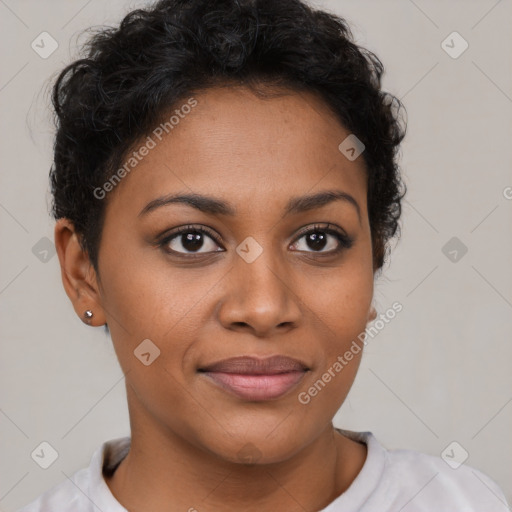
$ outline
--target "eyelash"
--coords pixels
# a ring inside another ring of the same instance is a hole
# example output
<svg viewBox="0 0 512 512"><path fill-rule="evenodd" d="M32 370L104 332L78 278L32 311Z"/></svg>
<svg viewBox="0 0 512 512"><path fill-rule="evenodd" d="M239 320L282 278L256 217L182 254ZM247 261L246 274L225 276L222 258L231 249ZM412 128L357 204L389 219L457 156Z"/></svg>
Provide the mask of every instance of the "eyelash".
<svg viewBox="0 0 512 512"><path fill-rule="evenodd" d="M351 248L354 242L353 238L334 228L330 228L331 224L322 225L316 224L299 232L292 245L296 244L300 239L307 235L315 232L319 232L331 235L335 237L339 243L339 248L326 252L305 251L308 254L314 254L319 256L326 255L334 255ZM209 229L203 226L186 225L176 229L158 242L157 245L169 254L174 254L188 258L201 257L209 253L182 253L166 248L170 241L185 233L200 233L205 234L214 240L217 245L221 245L216 234ZM223 251L214 251L218 253Z"/></svg>
<svg viewBox="0 0 512 512"><path fill-rule="evenodd" d="M344 250L351 248L354 242L354 239L336 228L331 227L331 224L328 223L324 225L316 224L314 226L306 228L300 231L295 239L294 244L306 235L316 232L326 233L335 237L339 243L339 247L337 249L326 252L319 252L311 251L311 254L328 255L338 254Z"/></svg>

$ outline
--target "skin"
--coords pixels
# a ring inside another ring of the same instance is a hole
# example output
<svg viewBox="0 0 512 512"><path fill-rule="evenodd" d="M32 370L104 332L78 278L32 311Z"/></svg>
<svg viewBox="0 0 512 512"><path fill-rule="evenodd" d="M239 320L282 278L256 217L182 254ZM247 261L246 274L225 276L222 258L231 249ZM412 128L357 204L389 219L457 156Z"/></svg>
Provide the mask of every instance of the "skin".
<svg viewBox="0 0 512 512"><path fill-rule="evenodd" d="M260 98L244 87L212 88L195 96L199 104L109 193L96 273L82 249L71 221L59 219L54 234L66 291L81 319L86 309L93 310L92 326L108 324L117 356L125 375L132 436L131 450L107 483L116 499L130 511L304 511L321 510L347 489L365 463L366 447L334 431L331 420L346 398L359 367L362 350L306 405L299 402L298 393L307 391L348 348L375 315L372 306L374 269L366 197L367 185L363 158L348 161L337 148L349 134L317 95L290 91L270 99ZM279 354L301 359L310 369L294 390L280 398L262 402L244 400L222 391L196 369L228 357L247 355L263 357ZM215 197L231 203L236 216L207 214L184 204L169 204L144 215L138 215L149 202L167 194L191 192ZM221 243L204 234L200 257L192 260L180 234L166 246L179 252L173 256L155 242L161 234L187 224L210 227ZM283 208L290 198L327 190L340 190L352 196L359 206L361 216L350 202L341 200L304 212L283 216ZM352 247L335 254L340 242L330 234L325 248L315 249L306 236L298 237L299 229L329 223L354 239ZM150 339L160 350L160 356L146 367L133 353L144 339ZM248 237L253 237L264 251L253 263L247 263L235 250ZM243 463L238 453L243 449L255 454L253 463Z"/></svg>

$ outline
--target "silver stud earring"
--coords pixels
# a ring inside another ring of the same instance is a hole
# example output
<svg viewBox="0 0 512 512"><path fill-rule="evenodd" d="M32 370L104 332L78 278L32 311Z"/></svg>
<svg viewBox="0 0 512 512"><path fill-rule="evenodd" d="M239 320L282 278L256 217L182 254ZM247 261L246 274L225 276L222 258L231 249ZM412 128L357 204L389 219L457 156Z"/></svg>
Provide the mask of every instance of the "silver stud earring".
<svg viewBox="0 0 512 512"><path fill-rule="evenodd" d="M86 323L89 323L93 316L93 312L90 310L86 310L84 313L84 319Z"/></svg>

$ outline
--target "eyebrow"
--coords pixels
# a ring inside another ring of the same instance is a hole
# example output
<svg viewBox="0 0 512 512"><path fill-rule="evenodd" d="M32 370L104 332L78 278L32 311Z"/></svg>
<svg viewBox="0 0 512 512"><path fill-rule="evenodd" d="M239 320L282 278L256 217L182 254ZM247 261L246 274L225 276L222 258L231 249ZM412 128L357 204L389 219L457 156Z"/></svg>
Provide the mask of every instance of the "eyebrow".
<svg viewBox="0 0 512 512"><path fill-rule="evenodd" d="M196 209L204 213L213 215L236 216L236 210L231 204L223 200L212 197L193 193L188 194L171 194L157 198L151 201L138 213L139 218L159 208L172 204L184 204ZM340 190L327 190L318 193L291 198L285 207L283 217L304 212L323 207L335 201L342 201L352 205L356 210L361 223L361 213L359 205L355 199L349 194Z"/></svg>

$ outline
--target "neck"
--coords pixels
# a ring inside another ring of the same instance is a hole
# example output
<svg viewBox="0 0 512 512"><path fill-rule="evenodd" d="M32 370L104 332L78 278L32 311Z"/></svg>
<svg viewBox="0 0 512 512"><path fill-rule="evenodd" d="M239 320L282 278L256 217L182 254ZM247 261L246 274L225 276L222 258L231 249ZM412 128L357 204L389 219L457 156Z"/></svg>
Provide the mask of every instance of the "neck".
<svg viewBox="0 0 512 512"><path fill-rule="evenodd" d="M347 489L362 468L366 455L366 447L341 435L330 425L311 443L289 459L271 464L244 464L227 461L214 454L194 445L160 425L134 421L131 426L132 436L130 451L112 476L105 479L112 493L121 504L132 512L151 510L155 512L194 511L206 512L222 510L223 512L244 511L286 510L290 512L309 510L321 510Z"/></svg>

